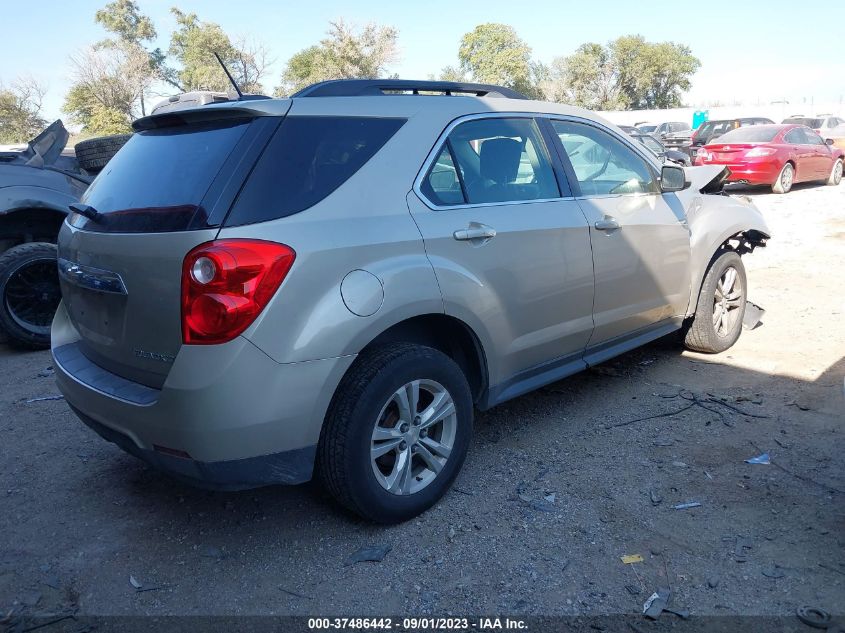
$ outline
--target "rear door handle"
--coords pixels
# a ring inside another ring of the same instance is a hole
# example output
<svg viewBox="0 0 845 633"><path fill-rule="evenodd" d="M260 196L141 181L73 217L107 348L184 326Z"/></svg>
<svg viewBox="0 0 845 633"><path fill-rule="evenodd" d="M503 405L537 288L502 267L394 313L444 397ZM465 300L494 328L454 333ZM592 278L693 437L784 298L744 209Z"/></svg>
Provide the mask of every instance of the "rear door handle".
<svg viewBox="0 0 845 633"><path fill-rule="evenodd" d="M619 223L613 218L609 216L605 216L603 219L596 221L594 225L597 230L610 231L615 230L620 228Z"/></svg>
<svg viewBox="0 0 845 633"><path fill-rule="evenodd" d="M495 229L483 224L472 222L468 228L454 231L453 236L455 240L462 241L486 241L495 237L497 233Z"/></svg>

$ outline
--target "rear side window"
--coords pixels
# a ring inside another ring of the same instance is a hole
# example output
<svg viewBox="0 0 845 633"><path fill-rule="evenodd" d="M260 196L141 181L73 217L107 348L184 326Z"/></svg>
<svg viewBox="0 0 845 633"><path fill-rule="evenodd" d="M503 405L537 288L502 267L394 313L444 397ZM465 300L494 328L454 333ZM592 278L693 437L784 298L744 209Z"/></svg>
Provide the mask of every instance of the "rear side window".
<svg viewBox="0 0 845 633"><path fill-rule="evenodd" d="M91 231L114 232L146 232L186 230L197 211L201 212L200 203L223 164L249 126L249 121L215 122L149 130L135 133L107 165L88 189L82 200L105 217L99 222L86 222L85 229Z"/></svg>
<svg viewBox="0 0 845 633"><path fill-rule="evenodd" d="M560 194L548 154L537 125L532 119L512 118L485 118L468 121L457 126L450 134L446 143L423 181L421 189L426 196L438 205L498 203L557 198Z"/></svg>
<svg viewBox="0 0 845 633"><path fill-rule="evenodd" d="M225 222L226 227L266 221L288 216L304 210L323 200L356 173L369 159L373 157L404 123L404 119L362 117L303 117L290 116L285 118L260 158Z"/></svg>

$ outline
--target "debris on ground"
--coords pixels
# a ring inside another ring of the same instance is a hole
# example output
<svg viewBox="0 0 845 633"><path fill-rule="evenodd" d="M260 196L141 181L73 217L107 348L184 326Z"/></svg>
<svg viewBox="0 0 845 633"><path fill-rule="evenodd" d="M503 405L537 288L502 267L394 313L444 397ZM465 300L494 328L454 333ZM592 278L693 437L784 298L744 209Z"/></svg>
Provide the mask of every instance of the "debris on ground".
<svg viewBox="0 0 845 633"><path fill-rule="evenodd" d="M744 460L747 464L754 464L767 465L771 463L770 454L767 452L754 457Z"/></svg>
<svg viewBox="0 0 845 633"><path fill-rule="evenodd" d="M38 397L25 400L26 404L36 403L37 402L50 401L63 400L65 396L61 395L50 396Z"/></svg>
<svg viewBox="0 0 845 633"><path fill-rule="evenodd" d="M129 582L133 588L137 590L142 588L143 586L133 575L129 575Z"/></svg>
<svg viewBox="0 0 845 633"><path fill-rule="evenodd" d="M662 502L663 498L659 491L653 489L649 491L650 500L654 506L658 505Z"/></svg>
<svg viewBox="0 0 845 633"><path fill-rule="evenodd" d="M679 504L673 506L673 509L679 510L693 508L702 506L701 502L687 502Z"/></svg>
<svg viewBox="0 0 845 633"><path fill-rule="evenodd" d="M808 606L799 606L796 611L796 616L805 624L814 628L821 629L827 629L831 623L831 617L829 613L819 608Z"/></svg>
<svg viewBox="0 0 845 633"><path fill-rule="evenodd" d="M634 554L632 555L624 555L620 557L623 564L642 563L644 560L641 554Z"/></svg>
<svg viewBox="0 0 845 633"><path fill-rule="evenodd" d="M209 545L205 545L200 548L200 555L204 557L210 558L221 559L225 557L223 551L219 548L215 546Z"/></svg>
<svg viewBox="0 0 845 633"><path fill-rule="evenodd" d="M650 619L656 620L668 605L671 594L669 588L665 587L660 588L647 599L643 606L643 614Z"/></svg>
<svg viewBox="0 0 845 633"><path fill-rule="evenodd" d="M761 573L766 577L775 579L782 578L786 575L778 565L775 564L770 567L764 568Z"/></svg>
<svg viewBox="0 0 845 633"><path fill-rule="evenodd" d="M345 566L350 566L360 562L381 562L392 548L388 543L381 545L374 545L362 547L351 555L344 563Z"/></svg>

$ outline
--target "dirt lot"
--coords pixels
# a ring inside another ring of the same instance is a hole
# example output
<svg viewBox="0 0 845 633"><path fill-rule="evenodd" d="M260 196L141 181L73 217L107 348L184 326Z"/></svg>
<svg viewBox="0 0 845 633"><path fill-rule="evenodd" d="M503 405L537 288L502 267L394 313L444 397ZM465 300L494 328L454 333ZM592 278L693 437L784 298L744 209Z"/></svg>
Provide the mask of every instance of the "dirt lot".
<svg viewBox="0 0 845 633"><path fill-rule="evenodd" d="M797 605L810 604L839 613L845 612L845 437L843 433L843 374L845 370L845 187L800 186L785 197L750 191L775 233L769 247L746 258L751 300L767 309L762 327L744 333L732 351L711 357L683 351L669 338L478 416L471 454L454 490L433 510L408 524L386 528L364 524L337 510L313 485L222 494L191 489L155 472L99 438L76 420L62 400L27 401L56 394L48 353L18 353L0 347L0 610L28 614L77 607L81 614L537 614L635 614L658 585L670 586L673 606L697 614L793 614ZM383 561L344 565L357 549L371 544L391 547ZM743 461L766 450L774 463L752 466ZM643 563L622 564L621 555L641 554ZM702 504L692 509L672 509L685 501Z"/></svg>

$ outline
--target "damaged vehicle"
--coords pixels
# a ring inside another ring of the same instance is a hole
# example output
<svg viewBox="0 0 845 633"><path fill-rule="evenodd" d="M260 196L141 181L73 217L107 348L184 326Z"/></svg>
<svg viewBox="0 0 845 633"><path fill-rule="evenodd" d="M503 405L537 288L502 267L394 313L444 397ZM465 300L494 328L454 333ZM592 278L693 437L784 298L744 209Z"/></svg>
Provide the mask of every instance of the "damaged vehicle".
<svg viewBox="0 0 845 633"><path fill-rule="evenodd" d="M304 482L316 475L340 504L368 520L393 524L422 513L444 495L462 468L470 443L474 410L485 410L676 331L689 349L714 354L730 348L741 334L749 286L742 257L766 243L770 230L750 200L721 194L724 168L666 165L643 145L592 112L559 104L532 101L507 88L492 85L391 80L336 80L313 85L288 98L220 103L149 116L133 123L136 132L63 224L57 245L63 299L52 326L52 351L59 388L78 417L101 436L182 481L219 490Z"/></svg>
<svg viewBox="0 0 845 633"><path fill-rule="evenodd" d="M55 244L61 224L69 212L68 205L77 202L100 170L130 136L124 135L96 138L78 143L73 151L65 149L70 135L58 119L23 147L0 152L0 329L10 344L20 348L45 349L49 347L50 326L61 297L56 264Z"/></svg>

